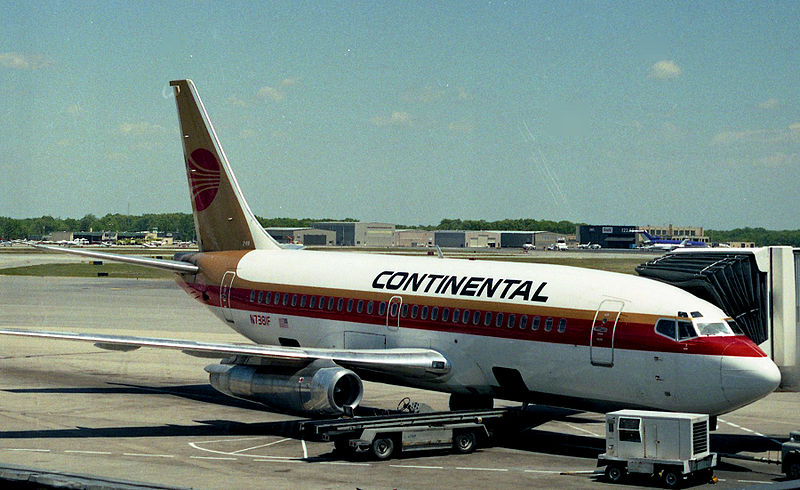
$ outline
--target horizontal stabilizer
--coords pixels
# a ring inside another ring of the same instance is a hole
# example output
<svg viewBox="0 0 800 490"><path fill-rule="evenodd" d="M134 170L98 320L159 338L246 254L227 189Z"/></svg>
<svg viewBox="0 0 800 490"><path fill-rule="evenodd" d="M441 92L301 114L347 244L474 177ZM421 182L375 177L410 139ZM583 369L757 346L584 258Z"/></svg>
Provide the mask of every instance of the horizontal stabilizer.
<svg viewBox="0 0 800 490"><path fill-rule="evenodd" d="M146 257L117 254L90 250L59 247L43 245L32 245L37 248L83 256L99 259L113 261L166 270L178 273L186 273L193 274L198 272L199 268L191 263L184 262L166 259L161 259Z"/></svg>

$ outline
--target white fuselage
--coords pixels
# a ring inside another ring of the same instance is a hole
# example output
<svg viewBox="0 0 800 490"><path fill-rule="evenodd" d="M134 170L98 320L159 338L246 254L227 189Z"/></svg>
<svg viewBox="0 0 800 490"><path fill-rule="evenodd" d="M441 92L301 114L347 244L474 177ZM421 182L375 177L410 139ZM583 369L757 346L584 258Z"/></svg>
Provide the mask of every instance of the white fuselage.
<svg viewBox="0 0 800 490"><path fill-rule="evenodd" d="M654 329L657 320L680 318L682 312L700 312L704 318L721 320L727 316L715 306L677 288L635 276L561 266L328 252L259 250L246 253L221 281L219 302L211 308L233 328L256 343L344 349L429 348L441 352L452 364L451 374L441 381L392 380L397 383L442 391L567 406L584 406L601 410L617 407L636 407L715 414L727 412L762 397L775 388L780 378L774 363L743 336L697 337L679 342L659 335ZM457 309L460 319L453 323L453 314ZM447 308L448 320L441 318Z"/></svg>

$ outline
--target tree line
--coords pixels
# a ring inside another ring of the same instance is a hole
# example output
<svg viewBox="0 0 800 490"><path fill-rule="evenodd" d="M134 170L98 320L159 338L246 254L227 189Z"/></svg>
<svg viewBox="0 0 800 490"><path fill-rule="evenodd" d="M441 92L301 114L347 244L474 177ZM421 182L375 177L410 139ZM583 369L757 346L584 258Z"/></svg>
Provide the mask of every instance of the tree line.
<svg viewBox="0 0 800 490"><path fill-rule="evenodd" d="M97 231L126 232L158 230L175 234L181 240L192 240L195 234L193 216L189 213L162 213L138 215L108 214L101 217L90 214L78 219L47 216L19 219L7 217L0 217L0 238L6 240L30 238L37 239L56 231L67 231L80 232ZM558 221L523 218L492 221L480 220L468 220L445 218L437 225L396 225L400 229L451 230L470 230L549 231L562 234L574 234L577 226L583 224L564 220ZM712 242L754 242L756 246L777 245L785 245L800 247L800 230L769 230L759 227L755 228L747 227L730 230L706 230L706 234ZM270 218L256 217L263 227L311 227L313 223L325 221L359 221L352 218L337 219L321 218Z"/></svg>

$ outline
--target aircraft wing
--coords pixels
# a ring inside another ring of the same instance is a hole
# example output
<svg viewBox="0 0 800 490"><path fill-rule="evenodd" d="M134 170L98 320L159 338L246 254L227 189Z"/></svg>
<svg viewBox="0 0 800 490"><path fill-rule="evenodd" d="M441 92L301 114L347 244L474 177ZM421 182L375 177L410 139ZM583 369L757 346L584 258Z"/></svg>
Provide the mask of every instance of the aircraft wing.
<svg viewBox="0 0 800 490"><path fill-rule="evenodd" d="M190 263L173 260L117 254L91 250L79 249L75 249L37 244L32 246L37 248L100 259L114 261L167 270L178 273L197 273L200 268Z"/></svg>
<svg viewBox="0 0 800 490"><path fill-rule="evenodd" d="M330 360L342 366L358 371L366 371L391 376L401 375L422 378L440 378L450 372L450 362L439 352L431 349L415 348L373 349L338 349L304 348L266 345L211 343L186 340L47 331L37 331L18 329L0 329L0 335L9 335L90 342L99 348L118 351L131 351L143 347L177 350L196 357L220 359L234 357L257 358L265 364L271 364L293 366L304 366L318 359Z"/></svg>

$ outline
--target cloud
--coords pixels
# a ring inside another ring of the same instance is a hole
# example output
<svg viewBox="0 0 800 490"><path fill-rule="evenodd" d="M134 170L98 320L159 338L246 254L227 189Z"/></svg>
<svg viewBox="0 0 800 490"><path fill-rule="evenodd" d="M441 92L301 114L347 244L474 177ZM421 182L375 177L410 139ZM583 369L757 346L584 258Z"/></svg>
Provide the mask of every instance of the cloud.
<svg viewBox="0 0 800 490"><path fill-rule="evenodd" d="M281 85L285 87L288 87L297 85L301 80L298 76L293 78L286 78L281 81Z"/></svg>
<svg viewBox="0 0 800 490"><path fill-rule="evenodd" d="M755 163L760 166L768 168L783 168L796 166L800 161L800 155L796 153L789 154L782 152L776 152L769 156L758 159Z"/></svg>
<svg viewBox="0 0 800 490"><path fill-rule="evenodd" d="M474 129L474 125L467 121L456 121L448 124L448 130L459 133L466 133L470 132Z"/></svg>
<svg viewBox="0 0 800 490"><path fill-rule="evenodd" d="M411 126L411 117L409 113L400 111L395 111L389 116L376 116L371 119L372 123L377 126Z"/></svg>
<svg viewBox="0 0 800 490"><path fill-rule="evenodd" d="M794 142L800 142L800 122L796 122L782 129L749 129L734 131L723 131L718 133L713 137L712 142L715 145L732 145L744 143L757 144L774 144Z"/></svg>
<svg viewBox="0 0 800 490"><path fill-rule="evenodd" d="M654 64L651 68L649 76L654 79L665 80L679 77L682 73L682 69L672 60L662 60Z"/></svg>
<svg viewBox="0 0 800 490"><path fill-rule="evenodd" d="M68 106L64 109L64 111L67 115L74 116L78 116L82 111L80 104L75 103L77 104L72 104Z"/></svg>
<svg viewBox="0 0 800 490"><path fill-rule="evenodd" d="M121 124L117 128L118 132L126 135L137 136L150 136L163 134L167 134L167 129L160 125L146 122L140 122L130 123L126 122Z"/></svg>
<svg viewBox="0 0 800 490"><path fill-rule="evenodd" d="M258 97L263 98L268 98L274 101L280 101L285 98L285 94L279 90L273 87L267 86L263 86L257 93Z"/></svg>
<svg viewBox="0 0 800 490"><path fill-rule="evenodd" d="M51 65L52 61L43 55L37 54L29 54L13 52L6 52L4 53L0 53L0 65L7 68L21 70L35 70L45 68Z"/></svg>
<svg viewBox="0 0 800 490"><path fill-rule="evenodd" d="M233 106L236 107L246 107L249 105L244 100L239 98L235 96L231 96L227 98L227 102Z"/></svg>
<svg viewBox="0 0 800 490"><path fill-rule="evenodd" d="M765 110L771 110L776 109L780 107L780 103L778 99L772 98L770 98L761 103L756 106L760 109Z"/></svg>

